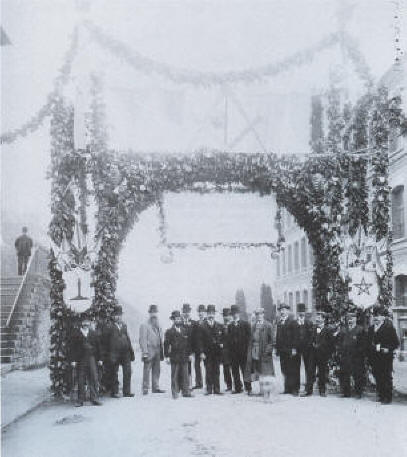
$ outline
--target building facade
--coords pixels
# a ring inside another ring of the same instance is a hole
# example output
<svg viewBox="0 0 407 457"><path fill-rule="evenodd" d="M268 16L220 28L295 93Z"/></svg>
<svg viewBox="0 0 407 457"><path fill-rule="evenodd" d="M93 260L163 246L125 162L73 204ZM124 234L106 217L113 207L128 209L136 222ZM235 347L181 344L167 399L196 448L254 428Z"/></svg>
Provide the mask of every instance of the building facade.
<svg viewBox="0 0 407 457"><path fill-rule="evenodd" d="M401 341L401 350L407 354L407 212L405 208L407 201L407 137L395 132L390 138L389 147L390 168L389 173L389 182L392 189L391 202L391 219L393 239L392 246L394 279L393 298L393 315L394 323ZM295 314L297 302L304 302L307 306L308 313L312 313L314 304L312 285L312 268L313 260L312 249L303 230L296 224L294 218L287 211L283 211L284 233L286 239L285 248L275 259L274 279L274 294L278 304L282 302L289 304ZM405 84L407 76L404 69L407 64L407 57L403 63L392 67L382 78L381 83L388 87L390 95L402 95L404 113L407 113Z"/></svg>

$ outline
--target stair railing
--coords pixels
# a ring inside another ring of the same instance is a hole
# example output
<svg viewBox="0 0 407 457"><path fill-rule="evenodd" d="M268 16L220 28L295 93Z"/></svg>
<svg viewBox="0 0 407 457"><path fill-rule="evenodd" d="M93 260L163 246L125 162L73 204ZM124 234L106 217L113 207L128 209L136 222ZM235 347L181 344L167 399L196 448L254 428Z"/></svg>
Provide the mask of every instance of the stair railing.
<svg viewBox="0 0 407 457"><path fill-rule="evenodd" d="M34 258L36 257L39 251L39 247L37 245L29 259L26 270L23 276L16 295L6 323L6 328L10 327L11 320L15 311L18 302L21 295L23 289L27 281L27 278L32 266Z"/></svg>

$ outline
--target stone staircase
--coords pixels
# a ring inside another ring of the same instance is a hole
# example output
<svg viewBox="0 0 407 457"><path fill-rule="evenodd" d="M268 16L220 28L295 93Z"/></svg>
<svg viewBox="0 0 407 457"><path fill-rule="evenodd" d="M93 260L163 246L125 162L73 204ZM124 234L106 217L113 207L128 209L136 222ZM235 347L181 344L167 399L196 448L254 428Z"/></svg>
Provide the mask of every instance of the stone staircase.
<svg viewBox="0 0 407 457"><path fill-rule="evenodd" d="M1 322L0 357L2 371L6 368L24 368L46 364L48 358L49 336L49 328L50 324L49 313L50 300L49 296L50 282L47 276L47 250L37 248L34 252L26 276L1 276L0 281L0 318Z"/></svg>

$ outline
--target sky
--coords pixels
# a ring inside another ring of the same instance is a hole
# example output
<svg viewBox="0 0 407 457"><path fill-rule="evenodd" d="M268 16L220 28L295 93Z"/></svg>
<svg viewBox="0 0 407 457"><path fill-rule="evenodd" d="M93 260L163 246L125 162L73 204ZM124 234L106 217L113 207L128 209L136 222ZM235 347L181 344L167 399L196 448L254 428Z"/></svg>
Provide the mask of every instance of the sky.
<svg viewBox="0 0 407 457"><path fill-rule="evenodd" d="M74 25L84 19L90 20L104 31L143 55L180 68L205 71L226 71L257 67L277 61L318 42L321 38L338 29L338 6L346 3L338 0L203 1L181 0L177 1L89 0L88 11L76 7L88 0L2 0L2 24L13 45L2 48L2 102L1 132L18 127L40 108L50 91L68 45ZM71 98L78 84L84 84L90 71L98 72L103 81L107 112L109 145L117 149L131 149L141 151L180 151L188 153L202 146L246 152L272 151L282 153L304 153L308 151L310 96L327 90L330 69L343 65L346 85L352 98L363 90L346 58L336 49L322 54L311 64L254 85L237 84L227 88L234 96L226 98L228 126L225 143L225 93L218 87L206 89L177 84L137 71L91 42L88 33L80 29L80 53L74 63L72 77L65 94ZM143 310L152 299L167 308L185 300L195 303L208 300L221 304L231 301L238 286L247 290L248 299L255 307L261 282L273 282L269 253L260 251L237 254L231 251L176 253L173 264L156 263L161 254L154 240L158 223L152 210L143 215L128 239L121 255L119 293ZM166 199L166 209L174 235L182 242L194 236L203 240L220 236L229 241L273 240L275 236L269 219L273 201L254 196L237 196L231 199L224 196L196 197L182 195ZM3 224L10 220L31 224L33 236L47 245L46 231L49 220L50 184L46 177L49 160L49 123L45 122L37 132L1 148L1 202ZM357 0L352 12L346 8L347 30L359 44L376 80L392 65L394 57L394 2L383 0ZM248 123L254 122L257 137L251 131L238 141ZM402 31L402 48L406 48L406 26ZM239 106L243 107L247 117L242 116ZM401 6L406 7L406 0L400 0Z"/></svg>

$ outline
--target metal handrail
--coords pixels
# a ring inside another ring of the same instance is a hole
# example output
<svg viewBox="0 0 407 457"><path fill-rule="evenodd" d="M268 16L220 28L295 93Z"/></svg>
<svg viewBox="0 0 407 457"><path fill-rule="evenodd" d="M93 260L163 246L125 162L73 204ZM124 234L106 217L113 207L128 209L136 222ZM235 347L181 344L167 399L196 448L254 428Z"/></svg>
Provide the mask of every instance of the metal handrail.
<svg viewBox="0 0 407 457"><path fill-rule="evenodd" d="M12 306L10 313L6 322L6 328L8 328L10 324L12 318L17 304L24 286L26 282L27 278L29 272L34 258L37 254L39 250L39 246L35 246L33 254L30 257L27 267L22 279Z"/></svg>

